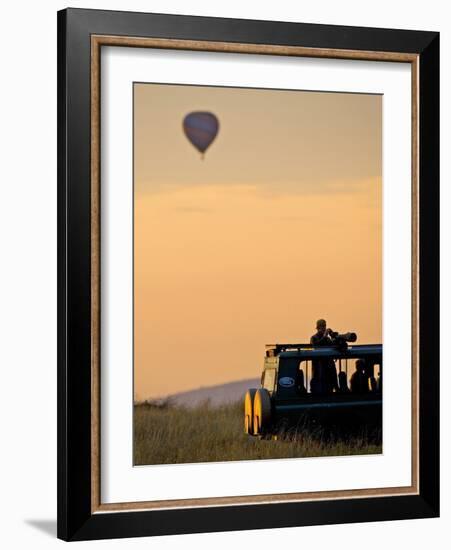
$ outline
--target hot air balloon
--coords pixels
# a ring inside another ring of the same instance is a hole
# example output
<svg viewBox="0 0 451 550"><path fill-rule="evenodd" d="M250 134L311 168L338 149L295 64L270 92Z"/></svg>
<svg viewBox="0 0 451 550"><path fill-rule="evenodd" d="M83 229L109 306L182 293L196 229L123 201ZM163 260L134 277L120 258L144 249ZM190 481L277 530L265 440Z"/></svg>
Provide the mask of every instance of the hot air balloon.
<svg viewBox="0 0 451 550"><path fill-rule="evenodd" d="M183 127L185 135L195 148L200 152L202 156L214 140L218 132L219 126L219 122L216 116L209 112L196 111L186 115L183 122Z"/></svg>

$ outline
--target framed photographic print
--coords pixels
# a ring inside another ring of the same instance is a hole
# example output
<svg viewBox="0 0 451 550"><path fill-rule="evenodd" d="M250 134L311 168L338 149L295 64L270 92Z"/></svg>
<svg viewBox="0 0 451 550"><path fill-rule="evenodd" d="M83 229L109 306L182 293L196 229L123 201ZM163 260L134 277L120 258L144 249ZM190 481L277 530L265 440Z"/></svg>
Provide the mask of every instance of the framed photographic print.
<svg viewBox="0 0 451 550"><path fill-rule="evenodd" d="M58 537L76 540L431 517L439 514L439 271L439 34L431 32L91 10L67 9L58 13L58 180L59 198Z"/></svg>

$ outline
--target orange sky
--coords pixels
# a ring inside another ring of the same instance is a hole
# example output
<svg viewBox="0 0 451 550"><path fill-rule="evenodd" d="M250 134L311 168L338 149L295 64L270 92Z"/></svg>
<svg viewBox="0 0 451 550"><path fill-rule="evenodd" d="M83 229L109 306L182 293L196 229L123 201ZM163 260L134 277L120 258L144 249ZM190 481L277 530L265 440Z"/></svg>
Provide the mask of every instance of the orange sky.
<svg viewBox="0 0 451 550"><path fill-rule="evenodd" d="M142 399L261 375L265 343L309 340L317 318L325 317L332 329L357 331L360 343L382 341L382 221L381 152L382 96L329 93L134 84L135 140L135 193L134 336L135 398ZM210 110L220 119L220 132L203 160L181 131L183 117L193 110Z"/></svg>

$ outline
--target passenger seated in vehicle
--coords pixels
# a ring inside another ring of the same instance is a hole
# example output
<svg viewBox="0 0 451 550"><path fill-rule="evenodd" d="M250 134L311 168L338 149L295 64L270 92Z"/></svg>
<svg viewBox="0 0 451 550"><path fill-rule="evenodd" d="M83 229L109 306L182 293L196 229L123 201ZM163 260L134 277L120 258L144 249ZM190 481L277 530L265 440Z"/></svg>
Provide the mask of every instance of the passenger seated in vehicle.
<svg viewBox="0 0 451 550"><path fill-rule="evenodd" d="M378 374L377 383L377 390L378 392L382 392L382 380L381 373L379 370Z"/></svg>
<svg viewBox="0 0 451 550"><path fill-rule="evenodd" d="M370 386L371 390L373 393L378 391L378 383L375 377L373 376L369 378Z"/></svg>
<svg viewBox="0 0 451 550"><path fill-rule="evenodd" d="M338 381L339 391L342 393L347 393L350 391L348 386L346 372L342 371L338 374Z"/></svg>
<svg viewBox="0 0 451 550"><path fill-rule="evenodd" d="M374 368L375 366L373 362L366 362L365 369L365 373L368 379L371 392L376 392L377 390L377 383L376 379L374 375Z"/></svg>
<svg viewBox="0 0 451 550"><path fill-rule="evenodd" d="M366 393L369 391L368 382L368 375L365 371L365 361L362 359L358 359L356 362L356 371L352 374L350 382L351 390L354 393Z"/></svg>

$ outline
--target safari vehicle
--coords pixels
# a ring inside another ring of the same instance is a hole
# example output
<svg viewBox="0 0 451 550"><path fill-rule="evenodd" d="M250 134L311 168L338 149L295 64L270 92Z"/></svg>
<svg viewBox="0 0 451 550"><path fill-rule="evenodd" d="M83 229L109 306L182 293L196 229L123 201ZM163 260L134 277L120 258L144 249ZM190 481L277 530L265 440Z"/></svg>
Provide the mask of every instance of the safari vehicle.
<svg viewBox="0 0 451 550"><path fill-rule="evenodd" d="M342 341L336 345L316 347L310 344L279 344L266 346L266 351L260 389L252 388L246 392L244 400L244 429L247 434L261 436L278 432L282 426L315 426L321 428L349 431L353 428L364 429L374 427L381 429L382 423L382 344L362 345L350 345ZM314 381L319 365L334 365L337 373L338 386L329 391L318 391ZM365 366L366 383L356 389L356 385L349 382L358 359L363 359Z"/></svg>

